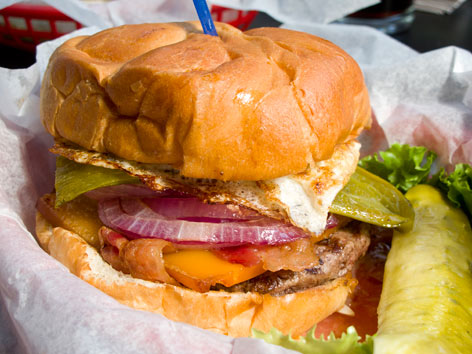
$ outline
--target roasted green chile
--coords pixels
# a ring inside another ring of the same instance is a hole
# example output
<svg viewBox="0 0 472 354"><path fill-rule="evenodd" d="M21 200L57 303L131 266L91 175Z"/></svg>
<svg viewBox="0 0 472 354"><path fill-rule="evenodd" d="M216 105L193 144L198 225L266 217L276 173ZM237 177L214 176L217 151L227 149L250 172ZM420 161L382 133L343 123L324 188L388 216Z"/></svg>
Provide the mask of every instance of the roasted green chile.
<svg viewBox="0 0 472 354"><path fill-rule="evenodd" d="M79 164L60 156L56 160L55 186L56 192L56 208L64 203L72 200L84 193L98 188L122 184L131 184L140 183L140 180L136 177L131 176L127 173L120 170L110 169L84 164Z"/></svg>
<svg viewBox="0 0 472 354"><path fill-rule="evenodd" d="M335 214L342 215L368 223L388 228L401 226L406 229L411 225L414 218L414 213L411 205L402 193L392 185L381 178L376 176L362 168L358 167L347 184L337 195L331 207L330 211Z"/></svg>

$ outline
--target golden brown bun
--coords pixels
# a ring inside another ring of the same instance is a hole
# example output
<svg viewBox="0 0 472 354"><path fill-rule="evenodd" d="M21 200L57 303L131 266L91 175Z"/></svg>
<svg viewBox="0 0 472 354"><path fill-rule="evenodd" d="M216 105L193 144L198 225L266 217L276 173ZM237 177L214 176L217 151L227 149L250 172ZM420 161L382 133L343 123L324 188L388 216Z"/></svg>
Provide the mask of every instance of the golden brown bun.
<svg viewBox="0 0 472 354"><path fill-rule="evenodd" d="M58 48L51 58L41 89L41 115L43 124L52 135L75 143L89 150L112 153L125 159L148 163L166 163L178 168L183 176L227 180L263 180L304 171L311 162L330 158L335 145L354 139L370 121L370 106L366 87L359 67L350 56L334 44L309 34L278 28L259 28L244 33L228 25L216 23L219 37L204 35L196 23L130 25L109 29L89 37L78 37L71 39Z"/></svg>
<svg viewBox="0 0 472 354"><path fill-rule="evenodd" d="M315 324L343 306L348 295L352 291L355 282L347 278L340 278L326 285L288 295L276 297L254 293L233 293L212 291L205 293L200 293L187 289L167 284L157 283L136 279L115 270L103 260L96 250L85 242L81 237L62 228L53 228L38 211L36 218L36 233L41 246L55 258L65 265L71 272L114 298L121 303L137 309L159 313L172 320L184 322L206 329L236 337L251 335L251 328L267 331L274 327L285 333L291 332L294 336L301 335Z"/></svg>

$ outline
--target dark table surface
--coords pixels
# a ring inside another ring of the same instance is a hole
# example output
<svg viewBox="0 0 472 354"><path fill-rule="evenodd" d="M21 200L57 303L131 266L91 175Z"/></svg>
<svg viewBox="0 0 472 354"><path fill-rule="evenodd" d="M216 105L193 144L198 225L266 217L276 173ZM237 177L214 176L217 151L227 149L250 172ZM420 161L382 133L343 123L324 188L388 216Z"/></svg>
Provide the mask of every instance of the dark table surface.
<svg viewBox="0 0 472 354"><path fill-rule="evenodd" d="M450 15L437 15L424 12L416 11L415 15L415 19L410 29L404 32L393 35L393 37L420 52L425 52L447 46L457 46L472 51L472 0L468 0ZM35 59L35 53L6 46L0 44L0 67L15 68L22 68L27 67L34 63ZM265 26L278 26L281 24L264 13L260 13L252 23L250 28Z"/></svg>

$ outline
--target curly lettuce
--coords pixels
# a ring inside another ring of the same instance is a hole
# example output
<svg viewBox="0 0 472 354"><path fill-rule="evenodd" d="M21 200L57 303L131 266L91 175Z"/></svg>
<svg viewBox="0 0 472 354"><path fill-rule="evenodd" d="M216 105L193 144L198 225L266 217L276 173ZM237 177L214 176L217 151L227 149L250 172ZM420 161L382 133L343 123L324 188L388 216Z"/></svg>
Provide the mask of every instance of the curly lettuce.
<svg viewBox="0 0 472 354"><path fill-rule="evenodd" d="M293 339L290 335L286 335L274 328L267 333L254 329L252 331L252 336L263 340L269 343L277 345L306 354L312 353L335 354L373 354L373 337L367 336L364 342L360 342L361 338L357 333L354 327L350 326L340 338L336 338L332 332L325 340L323 336L317 339L314 335L316 326L310 330L305 337L301 337L298 339Z"/></svg>
<svg viewBox="0 0 472 354"><path fill-rule="evenodd" d="M406 144L393 144L389 149L364 158L360 160L359 165L370 172L388 181L404 193L413 187L419 184L428 184L440 189L456 207L461 207L472 221L472 166L465 164L458 164L453 172L448 174L443 167L437 174L431 175L431 169L437 156L434 152L430 151L423 147L412 147Z"/></svg>
<svg viewBox="0 0 472 354"><path fill-rule="evenodd" d="M393 144L389 149L364 158L359 161L359 165L370 172L388 181L405 194L411 188L418 184L425 183L430 173L433 163L437 156L435 152L429 151L423 147L410 147L409 145Z"/></svg>
<svg viewBox="0 0 472 354"><path fill-rule="evenodd" d="M472 166L465 164L458 164L449 176L443 168L428 181L428 184L436 187L445 193L454 206L462 208L472 221Z"/></svg>

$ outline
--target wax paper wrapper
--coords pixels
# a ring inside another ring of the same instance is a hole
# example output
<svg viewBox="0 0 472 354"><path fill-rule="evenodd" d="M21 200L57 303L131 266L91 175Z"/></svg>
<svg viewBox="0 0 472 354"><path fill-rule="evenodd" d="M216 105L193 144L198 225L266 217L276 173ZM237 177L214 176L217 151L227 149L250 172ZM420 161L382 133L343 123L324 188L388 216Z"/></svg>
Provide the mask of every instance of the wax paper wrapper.
<svg viewBox="0 0 472 354"><path fill-rule="evenodd" d="M69 0L36 0L50 5L87 26L96 26L103 28L130 23L161 22L198 20L192 0L115 0L109 1L103 0L91 1ZM264 11L279 21L285 23L307 24L320 23L328 23L361 9L380 2L379 0L338 0L334 1L318 0L208 0L209 7L213 4L235 9ZM0 8L20 1L18 0L0 0Z"/></svg>
<svg viewBox="0 0 472 354"><path fill-rule="evenodd" d="M43 252L33 238L35 205L37 197L53 188L54 159L47 151L53 140L44 132L39 119L39 85L48 57L59 41L44 43L38 50L38 63L28 69L16 70L0 69L0 346L0 353L233 353L286 353L291 352L252 338L231 338L185 324L171 321L157 314L134 310L124 306L69 273L66 268ZM370 93L376 119L370 132L362 136L365 151L374 151L395 142L423 145L438 152L442 164L447 166L460 162L472 163L472 54L458 48L451 47L424 54L419 54L379 32L369 28L343 25L297 25L289 24L285 26L313 33L329 39L342 47L356 59L362 67ZM98 29L88 28L68 36L91 33Z"/></svg>

